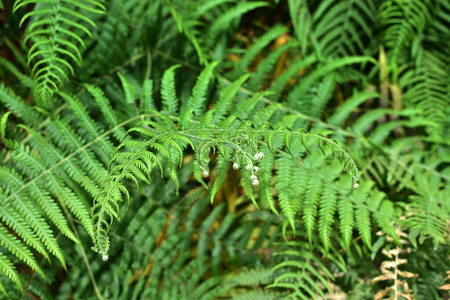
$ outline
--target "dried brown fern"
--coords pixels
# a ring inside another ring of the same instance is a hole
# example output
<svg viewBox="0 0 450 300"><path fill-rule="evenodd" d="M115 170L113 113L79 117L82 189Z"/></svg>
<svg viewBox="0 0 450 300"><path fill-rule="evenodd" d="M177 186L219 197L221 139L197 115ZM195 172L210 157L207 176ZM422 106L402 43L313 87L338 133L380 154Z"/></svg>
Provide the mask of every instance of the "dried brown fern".
<svg viewBox="0 0 450 300"><path fill-rule="evenodd" d="M449 282L449 283L442 285L444 286L439 287L440 290L444 290L449 291L449 295L450 297L450 271L446 271L447 275L445 279L446 282Z"/></svg>
<svg viewBox="0 0 450 300"><path fill-rule="evenodd" d="M389 250L383 249L382 253L390 259L382 262L380 269L382 274L372 279L371 283L382 281L388 281L393 280L393 284L375 294L374 299L376 300L387 299L391 300L405 299L410 300L414 299L412 292L406 280L403 279L417 277L417 274L406 271L401 271L399 268L400 265L406 264L409 260L400 258L400 255L404 253L410 253L411 249L407 247L401 247L397 245L394 249ZM407 245L410 243L401 237L407 237L406 233L401 232L400 226L395 230L400 238L401 245ZM391 238L387 237L388 241L392 242Z"/></svg>

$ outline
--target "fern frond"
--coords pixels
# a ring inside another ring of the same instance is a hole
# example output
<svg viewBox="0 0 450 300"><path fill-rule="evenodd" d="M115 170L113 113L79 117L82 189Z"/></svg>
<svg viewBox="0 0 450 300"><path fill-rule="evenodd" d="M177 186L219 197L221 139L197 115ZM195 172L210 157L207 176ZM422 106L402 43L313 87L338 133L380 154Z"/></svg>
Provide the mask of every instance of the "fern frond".
<svg viewBox="0 0 450 300"><path fill-rule="evenodd" d="M245 53L234 65L233 71L228 74L227 77L233 79L237 79L238 76L242 76L247 68L251 65L256 56L260 52L271 43L278 37L286 32L288 30L282 26L275 26L270 30L260 37ZM267 62L262 61L261 64L266 66Z"/></svg>
<svg viewBox="0 0 450 300"><path fill-rule="evenodd" d="M365 49L367 48L366 41L372 39L373 35L371 27L376 18L376 11L374 3L370 0L364 1L341 1L338 3L331 0L326 1L322 1L314 12L312 16L314 30L312 34L315 40L313 43L315 50L322 56L326 57L364 54Z"/></svg>
<svg viewBox="0 0 450 300"><path fill-rule="evenodd" d="M49 226L38 210L34 206L30 199L31 199L30 195L16 194L13 201L9 205L11 210L9 211L13 220L21 216L26 222L26 226L32 229L39 241L36 245L40 251L44 253L40 242L42 242L45 246L62 264L65 268L65 261L61 250ZM9 190L14 191L25 188L21 178L11 171L9 173L2 169L0 173L0 176L4 182L5 188ZM19 226L18 231L22 231L23 227ZM28 242L34 242L35 240L28 239Z"/></svg>
<svg viewBox="0 0 450 300"><path fill-rule="evenodd" d="M260 1L252 1L248 2L240 2L227 10L221 15L212 23L208 29L207 34L207 39L209 46L213 42L220 33L224 31L224 28L228 28L227 25L237 18L242 17L242 15L248 12L268 5L266 2Z"/></svg>
<svg viewBox="0 0 450 300"><path fill-rule="evenodd" d="M379 8L379 16L381 24L385 28L384 35L384 44L388 50L388 61L392 64L398 64L406 61L409 55L408 50L412 43L415 37L423 33L431 21L435 12L435 3L432 1L413 0L415 1L385 1Z"/></svg>
<svg viewBox="0 0 450 300"><path fill-rule="evenodd" d="M316 82L321 78L338 69L348 65L359 63L375 62L371 57L365 56L357 57L359 56L346 56L346 57L334 59L331 59L324 64L324 65L309 73L299 79L299 84L291 91L287 97L287 101L290 107L294 107L299 104L297 104L299 97L307 92L315 82Z"/></svg>
<svg viewBox="0 0 450 300"><path fill-rule="evenodd" d="M370 187L370 183L363 183L354 195L356 204L355 211L355 219L356 227L361 236L363 242L370 248L372 245L371 229L370 218L370 213L366 203L367 203L367 196L369 192Z"/></svg>
<svg viewBox="0 0 450 300"><path fill-rule="evenodd" d="M275 277L274 282L266 287L271 288L275 288L287 291L291 298L312 299L318 299L325 296L324 290L331 291L330 286L330 280L334 280L333 276L326 266L314 255L314 248L310 248L301 240L296 241L291 241L280 247L278 251L273 254L275 258L279 257L280 260L273 269Z"/></svg>
<svg viewBox="0 0 450 300"><path fill-rule="evenodd" d="M278 197L278 201L284 216L285 216L286 220L292 228L295 228L295 221L294 219L298 211L299 207L293 203L301 203L299 199L295 199L297 195L293 195L292 191L293 173L293 164L291 157L284 155L281 158L277 159L276 171L277 177L276 186Z"/></svg>
<svg viewBox="0 0 450 300"><path fill-rule="evenodd" d="M7 249L16 257L27 264L32 270L36 272L40 275L46 280L46 277L29 249L21 243L18 239L8 232L7 228L4 227L3 224L0 224L0 245ZM13 275L18 273L11 268L11 264L3 260L3 269L6 270L6 273L9 278L18 285L17 276ZM18 287L22 290L22 286Z"/></svg>
<svg viewBox="0 0 450 300"><path fill-rule="evenodd" d="M429 135L438 141L439 137L444 135L444 131L446 115L445 110L448 105L449 86L444 79L449 79L448 70L448 58L436 51L424 51L419 59L417 68L406 72L400 79L400 86L406 90L404 97L405 102L411 106L419 110L420 114L426 118L431 123L426 128Z"/></svg>
<svg viewBox="0 0 450 300"><path fill-rule="evenodd" d="M79 1L69 0L57 1L59 0L47 0L43 1L35 0L19 0L14 3L14 11L29 4L36 4L36 8L32 11L25 14L21 21L21 25L30 18L31 22L28 28L25 41L30 40L33 42L28 55L28 63L35 62L32 71L35 80L34 87L34 93L37 99L41 103L46 104L54 91L59 89L57 85L62 85L64 81L68 79L67 73L74 74L73 62L81 66L81 53L79 49L85 47L85 43L83 42L82 35L92 36L89 26L95 27L95 23L82 13L92 13L96 14L103 13L105 8L102 3L102 0L83 0Z"/></svg>
<svg viewBox="0 0 450 300"><path fill-rule="evenodd" d="M205 69L201 72L194 87L193 86L192 94L187 103L187 107L193 110L198 117L202 114L202 110L205 105L207 89L210 81L213 76L213 69L217 66L219 62L218 61L207 65Z"/></svg>
<svg viewBox="0 0 450 300"><path fill-rule="evenodd" d="M336 207L336 203L337 199L336 192L332 188L328 188L323 191L320 201L319 220L318 229L319 235L324 246L327 252L330 246L331 231L331 226L334 221L334 215Z"/></svg>
<svg viewBox="0 0 450 300"><path fill-rule="evenodd" d="M22 283L14 266L12 262L8 260L8 258L2 253L0 253L0 271L4 274L19 288L21 293L23 294L23 288ZM9 296L3 284L4 283L0 283L1 287L0 289L4 295Z"/></svg>
<svg viewBox="0 0 450 300"><path fill-rule="evenodd" d="M348 117L354 108L360 105L369 99L377 98L379 95L378 93L370 92L360 92L362 93L357 93L350 98L346 100L344 104L339 107L328 120L328 123L338 127L342 127L343 123Z"/></svg>
<svg viewBox="0 0 450 300"><path fill-rule="evenodd" d="M237 94L243 83L249 78L249 74L247 74L242 76L238 79L233 82L228 86L221 90L220 97L214 107L215 113L214 119L214 123L217 124L222 121L225 116L228 115L228 110L234 98Z"/></svg>
<svg viewBox="0 0 450 300"><path fill-rule="evenodd" d="M182 66L178 65L175 65L165 71L162 79L161 86L161 94L163 106L163 112L169 115L177 114L179 100L177 99L175 86L174 82L175 70Z"/></svg>
<svg viewBox="0 0 450 300"><path fill-rule="evenodd" d="M440 243L444 242L445 238L448 234L448 218L450 214L448 207L444 204L449 194L449 190L448 187L444 187L438 177L432 174L419 172L415 171L415 188L418 195L414 195L410 197L412 202L409 209L407 210L409 215L407 218L406 224L415 232L414 236L419 236L419 240L421 244L426 238L432 238L435 247Z"/></svg>

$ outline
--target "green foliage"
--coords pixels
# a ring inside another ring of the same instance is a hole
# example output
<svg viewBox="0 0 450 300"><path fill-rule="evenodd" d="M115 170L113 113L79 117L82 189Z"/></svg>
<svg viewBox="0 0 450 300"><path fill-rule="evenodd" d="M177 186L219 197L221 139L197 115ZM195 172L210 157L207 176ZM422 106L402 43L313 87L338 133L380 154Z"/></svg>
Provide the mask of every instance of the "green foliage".
<svg viewBox="0 0 450 300"><path fill-rule="evenodd" d="M386 290L378 281L386 254L399 251L408 264L394 258L408 275L404 278L416 299L441 299L448 262L449 215L449 158L448 127L449 71L450 7L447 0L425 1L290 1L178 0L46 1L19 0L4 8L5 24L0 41L0 138L0 292L10 299L191 299L325 299L329 298L370 299Z"/></svg>

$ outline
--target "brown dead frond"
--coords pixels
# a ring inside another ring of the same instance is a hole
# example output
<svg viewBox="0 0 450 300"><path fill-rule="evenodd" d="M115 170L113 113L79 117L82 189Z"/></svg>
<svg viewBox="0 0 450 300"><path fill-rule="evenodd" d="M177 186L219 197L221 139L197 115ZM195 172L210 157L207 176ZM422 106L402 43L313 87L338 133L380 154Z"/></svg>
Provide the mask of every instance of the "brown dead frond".
<svg viewBox="0 0 450 300"><path fill-rule="evenodd" d="M410 300L414 299L412 292L406 280L408 278L418 277L418 274L400 270L399 266L406 264L409 260L400 258L400 255L404 253L410 253L411 249L407 247L408 241L401 237L407 237L407 234L403 233L399 226L396 231L398 235L401 239L400 240L402 247L397 245L394 249L389 250L383 249L382 252L390 260L383 261L380 268L381 270L381 274L371 280L371 283L382 281L393 281L393 284L375 294L374 299L376 300L387 299L391 299L395 300L404 299Z"/></svg>
<svg viewBox="0 0 450 300"><path fill-rule="evenodd" d="M445 272L447 273L447 275L445 279L446 282L449 282L449 283L442 285L444 286L439 287L440 290L445 290L449 291L450 294L450 272L450 271Z"/></svg>

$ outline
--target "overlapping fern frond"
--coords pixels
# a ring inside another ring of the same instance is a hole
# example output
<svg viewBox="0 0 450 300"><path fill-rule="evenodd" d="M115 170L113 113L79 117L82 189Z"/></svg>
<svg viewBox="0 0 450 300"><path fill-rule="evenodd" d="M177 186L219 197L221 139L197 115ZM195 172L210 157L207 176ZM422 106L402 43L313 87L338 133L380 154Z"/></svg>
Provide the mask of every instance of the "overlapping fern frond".
<svg viewBox="0 0 450 300"><path fill-rule="evenodd" d="M45 276L30 249L43 256L46 260L51 261L50 254L57 258L65 268L65 257L55 236L59 231L75 243L80 243L74 232L73 222L68 224L71 214L77 218L91 237L92 227L88 210L90 199L98 193L100 184L106 176L106 167L101 157L109 156L113 150L107 138L102 136L103 132L93 121L85 109L75 97L67 94L61 95L69 104L66 112L75 116L73 128L66 120L48 115L46 120L43 114L30 109L21 98L13 95L3 84L0 88L0 101L27 124L18 125L14 132L24 131L29 136L24 140L11 140L6 136L7 114L2 118L2 140L11 142L5 144L11 147L10 156L6 158L0 171L2 193L0 213L2 235L0 242L7 250L2 257L3 262L0 270L21 289L23 284L17 271L11 262L22 261L33 270L45 278Z"/></svg>
<svg viewBox="0 0 450 300"><path fill-rule="evenodd" d="M437 51L425 51L420 52L417 61L417 67L404 73L400 80L400 84L407 91L404 95L404 99L407 104L420 110L420 112L430 123L427 127L427 131L431 138L438 142L441 140L438 138L444 136L445 124L447 117L446 113L448 108L450 91L450 79L448 63L449 61L445 54Z"/></svg>
<svg viewBox="0 0 450 300"><path fill-rule="evenodd" d="M395 0L391 1L384 1L379 8L379 16L381 24L384 29L384 44L388 50L388 58L391 64L399 64L408 61L411 54L410 49L414 40L422 34L430 24L436 11L436 1L424 1L420 0L408 1Z"/></svg>
<svg viewBox="0 0 450 300"><path fill-rule="evenodd" d="M306 48L308 44L312 49L307 52L315 52L320 59L331 57L350 55L358 55L365 54L369 48L368 46L373 38L373 30L371 27L376 20L376 7L374 1L370 0L364 1L339 1L339 4L331 0L329 1L322 1L318 6L313 9L308 5L308 1L289 1L290 14L294 24L295 33L302 46L302 53L306 54Z"/></svg>

